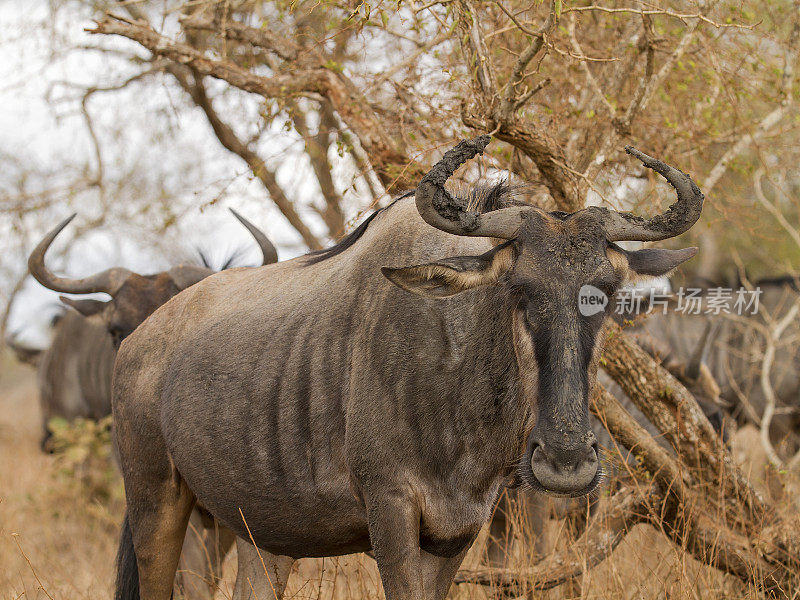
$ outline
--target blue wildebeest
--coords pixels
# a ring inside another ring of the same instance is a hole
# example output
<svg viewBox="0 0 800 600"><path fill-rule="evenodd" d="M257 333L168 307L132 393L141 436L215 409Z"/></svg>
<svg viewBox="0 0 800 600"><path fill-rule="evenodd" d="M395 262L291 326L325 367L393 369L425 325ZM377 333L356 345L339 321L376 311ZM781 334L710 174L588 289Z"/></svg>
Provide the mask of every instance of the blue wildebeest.
<svg viewBox="0 0 800 600"><path fill-rule="evenodd" d="M13 339L6 341L19 360L36 368L43 436L40 445L43 451L49 451L50 432L48 424L52 418L59 417L69 421L79 418L99 419L111 413L111 382L115 352L111 337L102 323L88 319L73 311L68 311L62 308L50 321L50 344L45 348L30 348L19 344Z"/></svg>
<svg viewBox="0 0 800 600"><path fill-rule="evenodd" d="M44 434L41 444L43 450L48 450L48 442L51 435L47 425L53 417L59 417L71 421L77 418L100 419L111 414L111 380L116 352L111 337L103 323L85 317L73 311L66 310L58 319L54 326L53 338L49 346L43 353L37 369L37 382Z"/></svg>
<svg viewBox="0 0 800 600"><path fill-rule="evenodd" d="M117 346L129 335L158 307L176 294L215 272L207 266L184 264L153 275L140 275L123 268L116 267L85 278L73 279L56 276L44 264L45 253L55 238L76 215L72 215L47 234L29 256L29 271L43 286L59 292L77 294L104 292L112 296L109 301L61 297L61 301L80 312L68 311L42 361L39 372L39 382L45 426L51 417L58 416L71 419L79 416L98 419L111 414L111 382ZM206 595L213 589L221 571L221 560L233 542L233 534L223 529L217 532L212 517L199 509L192 516L193 531L187 533L188 542L182 558L181 571L198 574L208 585L198 586L187 576L180 582L186 593ZM277 252L265 234L231 208L232 213L249 231L261 249L263 266L277 261Z"/></svg>
<svg viewBox="0 0 800 600"><path fill-rule="evenodd" d="M795 282L790 277L757 281L755 287L761 290L758 313L754 314L709 314L708 293L701 295L698 310L678 311L675 302L670 303L666 312L658 310L645 318L636 319L633 330L641 342L668 364L686 362L705 336L710 338L703 362L707 367L700 375L700 380L707 380L710 374L718 384L720 397L739 424L752 423L760 426L767 400L764 384L768 383L775 398L777 411L771 423L770 435L775 443L784 442L792 452L800 445L800 348L796 341L800 335L800 322L797 318L791 321L776 344L776 351L766 382L762 380L766 343L771 327L785 316L800 299ZM713 327L709 337L708 329L709 322Z"/></svg>
<svg viewBox="0 0 800 600"><path fill-rule="evenodd" d="M514 538L533 540L533 554L540 557L546 553L547 545L541 535L545 522L553 508L557 508L556 513L572 512L579 520L589 518L594 511L595 502L590 502L588 512L586 502L551 501L541 494L522 488L511 488L503 492L490 524L487 551L488 563L493 566L502 566L507 563ZM708 321L693 349L689 348L679 356L648 335L643 335L639 328L630 329L628 333L685 386L694 397L716 431L727 441L731 421L723 409L724 404L720 397L720 388L705 363L713 337L713 321ZM609 376L600 370L598 380L605 389L614 395L637 422L645 428L657 441L670 450L660 431L650 422L636 405ZM592 428L601 448L606 448L613 452L619 449L621 459L635 463L635 456L613 442L613 437L599 420L592 415ZM564 511L571 504L577 504L582 510Z"/></svg>
<svg viewBox="0 0 800 600"><path fill-rule="evenodd" d="M28 261L29 271L40 284L54 291L75 294L105 293L111 296L111 300L60 298L65 304L72 307L85 316L99 315L113 339L116 347L157 308L173 296L215 272L207 266L182 264L152 275L141 275L121 267L114 267L88 277L75 279L57 276L48 270L44 263L45 253L55 238L74 218L73 214L48 233L40 242L31 254ZM232 213L248 230L256 240L262 252L263 266L277 261L277 252L265 234L231 208Z"/></svg>
<svg viewBox="0 0 800 600"><path fill-rule="evenodd" d="M117 599L168 600L189 513L197 501L242 538L250 536L266 552L267 571L283 576L293 559L373 550L388 598L444 598L462 558L491 512L501 486L516 473L533 488L566 496L586 495L602 480L595 439L589 427L588 402L601 346L602 314L582 318L578 311L579 288L590 283L610 296L629 275L666 273L695 254L696 249L625 251L616 240L662 240L685 232L701 215L703 196L687 175L632 148L627 150L666 178L677 191L678 200L669 210L648 220L597 207L567 214L516 204L499 188L455 199L443 186L459 166L482 151L491 138L482 136L451 149L420 182L414 198L406 196L374 215L341 243L324 252L259 269L227 271L211 276L168 301L121 345L115 369L113 400L116 440L128 501L118 560ZM282 595L283 577L271 580L270 594Z"/></svg>

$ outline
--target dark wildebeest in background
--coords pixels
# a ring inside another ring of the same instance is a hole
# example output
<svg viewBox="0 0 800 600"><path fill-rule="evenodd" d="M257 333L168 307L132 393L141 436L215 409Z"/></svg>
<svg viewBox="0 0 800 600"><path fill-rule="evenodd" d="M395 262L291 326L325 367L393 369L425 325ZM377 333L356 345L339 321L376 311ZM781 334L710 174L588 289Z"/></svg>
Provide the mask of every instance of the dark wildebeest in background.
<svg viewBox="0 0 800 600"><path fill-rule="evenodd" d="M109 301L61 297L62 301L86 316L70 311L65 317L70 325L70 329L60 328L50 349L46 352L39 374L45 424L54 415L69 419L80 416L98 419L111 413L111 381L117 346L129 335L158 307L176 294L215 272L207 266L180 265L154 275L140 275L118 266L80 280L60 277L48 270L43 260L51 243L76 215L72 215L47 234L30 255L29 271L44 286L58 292L77 294L103 292L112 296ZM199 574L208 585L196 586L191 577L182 577L180 583L185 591L204 596L212 593L221 574L221 561L233 542L234 536L230 531L216 527L213 518L199 509L192 514L192 531L187 532L188 543L182 558L181 572ZM247 228L260 247L264 265L277 262L277 251L262 232L246 219L231 209L236 218ZM64 386L74 381L76 385Z"/></svg>
<svg viewBox="0 0 800 600"><path fill-rule="evenodd" d="M51 338L49 346L45 350L23 347L11 340L7 342L20 361L29 363L37 369L37 384L42 421L42 436L40 444L43 451L48 451L51 433L48 426L51 419L58 417L71 421L78 418L99 419L111 414L111 380L116 353L110 336L103 323L86 318L73 311L66 310L62 309L51 321Z"/></svg>
<svg viewBox="0 0 800 600"><path fill-rule="evenodd" d="M568 215L515 204L503 186L455 199L442 186L459 166L485 148L487 135L450 150L422 181L415 193L376 213L340 244L322 253L258 269L229 271L213 275L167 302L121 345L115 369L113 400L116 439L129 505L120 545L117 599L169 600L188 516L197 501L244 539L251 532L257 546L265 550L273 594L281 594L292 559L373 550L388 599L444 598L466 551L489 516L502 486L516 474L536 489L567 496L586 495L603 479L595 439L589 426L588 401L602 344L603 313L583 318L578 311L579 290L588 283L611 296L630 274L658 275L692 257L697 249L625 251L616 240L661 240L684 232L700 217L703 196L687 175L635 150L628 150L674 185L679 199L667 212L646 220L595 206Z"/></svg>
<svg viewBox="0 0 800 600"><path fill-rule="evenodd" d="M71 421L78 418L99 420L111 414L111 381L116 353L111 336L102 322L88 318L68 309L58 320L54 327L54 335L48 348L43 352L37 372L37 384L42 415L43 435L42 450L49 450L48 444L51 433L48 426L51 419L58 417Z"/></svg>
<svg viewBox="0 0 800 600"><path fill-rule="evenodd" d="M758 314L704 314L709 308L708 291L701 296L700 315L689 312L677 312L675 303L670 303L666 314L659 310L644 318L637 319L634 329L638 338L645 344L650 343L657 354L666 362L684 362L705 334L707 322L714 323L705 363L720 389L720 397L739 424L751 423L760 426L767 400L762 379L766 339L772 326L765 315L769 315L774 322L780 321L800 299L796 285L791 278L757 281L754 286L761 289ZM768 380L776 398L777 412L772 420L770 436L775 444L786 443L788 452L795 452L800 445L800 346L796 343L800 334L800 320L794 319L789 324L779 340Z"/></svg>
<svg viewBox="0 0 800 600"><path fill-rule="evenodd" d="M121 267L114 267L88 277L77 279L59 277L48 270L44 263L45 253L54 239L75 218L73 214L48 233L31 253L28 263L30 272L37 281L45 287L58 292L76 294L105 293L111 296L111 300L60 298L65 304L72 307L85 316L99 315L118 347L122 340L129 335L157 308L179 292L216 272L208 266L181 264L166 271L150 275L141 275ZM264 233L231 208L233 214L248 230L257 242L262 252L263 266L277 261L277 252Z"/></svg>

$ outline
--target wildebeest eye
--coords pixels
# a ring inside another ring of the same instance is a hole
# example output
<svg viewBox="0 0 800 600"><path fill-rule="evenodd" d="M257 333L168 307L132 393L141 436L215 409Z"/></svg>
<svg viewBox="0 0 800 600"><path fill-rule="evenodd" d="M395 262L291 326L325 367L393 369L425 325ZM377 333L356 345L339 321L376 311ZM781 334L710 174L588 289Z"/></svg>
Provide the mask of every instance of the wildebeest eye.
<svg viewBox="0 0 800 600"><path fill-rule="evenodd" d="M615 272L602 275L589 283L609 296L613 295L616 291L619 285L619 278Z"/></svg>
<svg viewBox="0 0 800 600"><path fill-rule="evenodd" d="M112 338L115 347L119 347L119 346L124 338L125 337L123 328L119 326L115 326L111 325L113 326L109 326L108 330Z"/></svg>
<svg viewBox="0 0 800 600"><path fill-rule="evenodd" d="M616 282L607 280L600 280L602 281L597 281L592 284L595 287L600 290L605 294L610 297L615 293L616 289Z"/></svg>

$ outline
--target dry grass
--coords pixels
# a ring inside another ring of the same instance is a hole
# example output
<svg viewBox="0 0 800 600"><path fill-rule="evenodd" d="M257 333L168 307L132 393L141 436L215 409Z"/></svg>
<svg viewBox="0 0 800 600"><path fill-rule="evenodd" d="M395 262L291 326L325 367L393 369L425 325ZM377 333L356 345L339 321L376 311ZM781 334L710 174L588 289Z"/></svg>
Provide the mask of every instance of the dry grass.
<svg viewBox="0 0 800 600"><path fill-rule="evenodd" d="M42 453L39 448L41 429L33 372L28 368L16 365L6 357L0 366L0 599L90 599L111 597L112 559L115 553L117 529L122 513L122 504L101 505L78 493L61 472L61 465L56 458Z"/></svg>
<svg viewBox="0 0 800 600"><path fill-rule="evenodd" d="M63 460L39 452L40 427L33 372L4 357L0 365L0 599L91 599L111 597L117 530L124 509L114 492L110 500L101 502L66 476ZM698 563L649 525L637 525L609 559L571 584L527 597L554 600L571 598L611 600L722 599L758 598L758 594L735 579ZM348 600L382 598L378 573L373 561L362 554L344 557L297 562L287 590L287 598L318 598ZM734 452L766 490L769 486L768 473L751 432L744 431L734 441ZM225 559L224 578L215 597L219 599L231 598L236 561L234 551ZM491 589L463 584L452 589L450 598L479 599L496 597ZM563 522L550 520L546 534L547 544L552 548L564 543ZM518 543L508 565L523 567L531 560L526 544ZM483 535L471 552L465 564L478 564L483 550ZM118 479L109 485L119 486Z"/></svg>

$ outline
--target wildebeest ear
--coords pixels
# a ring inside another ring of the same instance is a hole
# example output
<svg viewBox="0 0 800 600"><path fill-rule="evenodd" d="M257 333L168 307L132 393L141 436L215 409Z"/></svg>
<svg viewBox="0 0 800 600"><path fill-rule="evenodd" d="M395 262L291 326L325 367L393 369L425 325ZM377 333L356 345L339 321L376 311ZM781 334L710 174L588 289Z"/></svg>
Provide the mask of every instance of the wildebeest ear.
<svg viewBox="0 0 800 600"><path fill-rule="evenodd" d="M105 309L108 302L92 299L75 299L63 296L59 296L60 301L66 305L73 308L83 315L88 317L98 313Z"/></svg>
<svg viewBox="0 0 800 600"><path fill-rule="evenodd" d="M179 265L170 269L168 273L179 290L183 290L197 283L203 279L216 272L212 269L195 265Z"/></svg>
<svg viewBox="0 0 800 600"><path fill-rule="evenodd" d="M495 247L484 255L474 256L461 256L442 259L434 262L406 267L396 268L384 267L380 270L391 282L401 288L421 296L439 298L446 297L481 286L494 283L513 265L513 240Z"/></svg>
<svg viewBox="0 0 800 600"><path fill-rule="evenodd" d="M683 263L696 255L698 248L694 247L676 250L657 248L649 248L633 251L625 250L614 244L610 248L610 252L616 252L623 255L627 260L627 264L629 271L629 278L642 277L653 277L665 275Z"/></svg>

